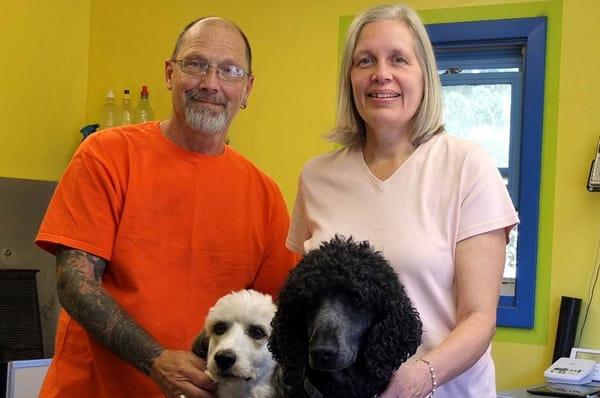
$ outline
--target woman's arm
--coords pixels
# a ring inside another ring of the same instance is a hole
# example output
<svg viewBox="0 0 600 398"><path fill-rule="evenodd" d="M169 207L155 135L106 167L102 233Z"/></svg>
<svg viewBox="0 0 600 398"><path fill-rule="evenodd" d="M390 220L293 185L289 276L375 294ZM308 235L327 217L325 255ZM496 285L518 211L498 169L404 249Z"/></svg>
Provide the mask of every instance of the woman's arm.
<svg viewBox="0 0 600 398"><path fill-rule="evenodd" d="M457 293L457 324L455 328L445 340L431 351L423 355L431 364L435 372L436 380L438 386L456 377L472 366L487 349L495 333L496 313L505 259L506 238L504 228L471 237L459 242L456 247L455 258L455 281ZM428 395L432 387L431 375L426 363L420 361L404 363L395 374L391 383L381 398L420 398Z"/></svg>

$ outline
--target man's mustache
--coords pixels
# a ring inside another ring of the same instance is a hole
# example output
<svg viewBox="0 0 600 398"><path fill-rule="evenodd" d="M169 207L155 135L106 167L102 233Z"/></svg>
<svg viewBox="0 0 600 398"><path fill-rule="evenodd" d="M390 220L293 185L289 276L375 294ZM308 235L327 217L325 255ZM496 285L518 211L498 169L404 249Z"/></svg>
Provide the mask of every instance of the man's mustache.
<svg viewBox="0 0 600 398"><path fill-rule="evenodd" d="M189 101L190 100L208 102L219 105L227 105L227 100L223 96L216 94L203 90L195 89L186 91L186 96Z"/></svg>

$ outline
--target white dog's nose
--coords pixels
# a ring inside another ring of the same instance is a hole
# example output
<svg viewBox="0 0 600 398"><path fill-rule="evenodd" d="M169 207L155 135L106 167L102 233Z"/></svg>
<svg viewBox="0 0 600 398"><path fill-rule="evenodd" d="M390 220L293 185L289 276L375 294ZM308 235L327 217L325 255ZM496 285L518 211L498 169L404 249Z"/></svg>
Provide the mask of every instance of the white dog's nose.
<svg viewBox="0 0 600 398"><path fill-rule="evenodd" d="M235 353L231 350L222 350L215 354L214 358L217 365L221 370L226 370L232 367L235 362L237 358Z"/></svg>

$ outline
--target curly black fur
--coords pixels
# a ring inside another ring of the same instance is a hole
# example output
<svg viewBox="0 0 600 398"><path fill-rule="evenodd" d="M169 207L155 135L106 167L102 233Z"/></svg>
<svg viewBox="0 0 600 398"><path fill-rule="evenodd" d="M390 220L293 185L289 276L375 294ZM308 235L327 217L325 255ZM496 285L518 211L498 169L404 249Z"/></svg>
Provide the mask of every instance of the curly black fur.
<svg viewBox="0 0 600 398"><path fill-rule="evenodd" d="M333 386L334 396L355 397L371 397L382 392L387 385L394 371L416 351L421 339L422 325L418 314L412 305L395 272L380 252L375 252L367 242L357 242L337 236L329 242L325 242L317 249L309 252L292 272L279 295L278 310L272 322L273 329L269 344L270 349L279 364L283 383L287 386L286 397L305 397L303 382L308 365L307 361L308 341L306 322L308 316L316 307L322 295L337 291L349 292L374 310L374 319L361 346L357 360L360 364L361 374L352 387L346 389L342 386Z"/></svg>

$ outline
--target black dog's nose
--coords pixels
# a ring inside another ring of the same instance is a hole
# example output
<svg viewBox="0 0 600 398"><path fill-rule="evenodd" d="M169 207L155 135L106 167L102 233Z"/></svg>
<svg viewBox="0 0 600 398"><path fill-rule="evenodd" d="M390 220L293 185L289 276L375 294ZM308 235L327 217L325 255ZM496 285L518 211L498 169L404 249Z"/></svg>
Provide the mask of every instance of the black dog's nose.
<svg viewBox="0 0 600 398"><path fill-rule="evenodd" d="M220 369L225 370L229 369L236 361L236 356L234 352L230 350L224 350L215 354L214 358L217 365Z"/></svg>
<svg viewBox="0 0 600 398"><path fill-rule="evenodd" d="M337 353L337 348L327 345L322 346L315 347L310 350L310 356L316 361L320 363L326 363L330 361L336 357Z"/></svg>

